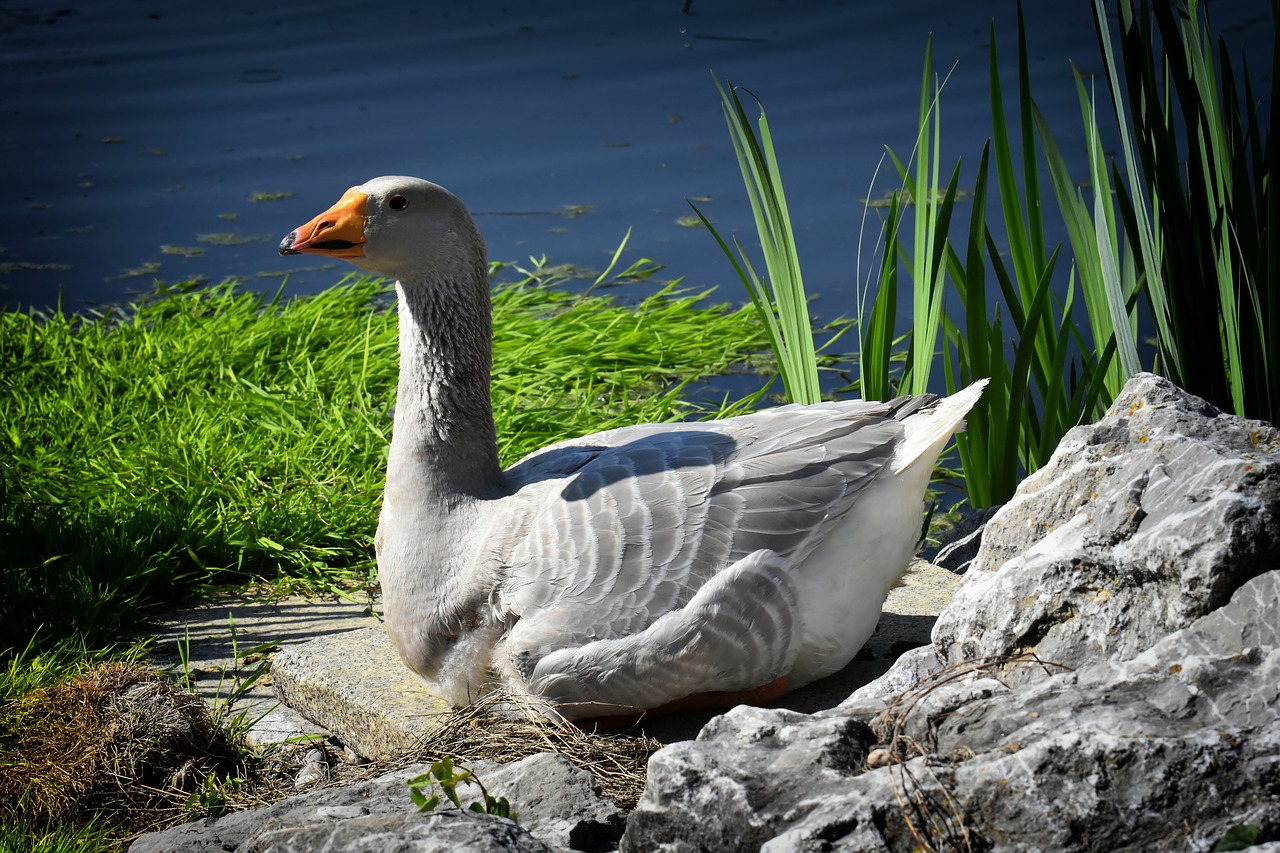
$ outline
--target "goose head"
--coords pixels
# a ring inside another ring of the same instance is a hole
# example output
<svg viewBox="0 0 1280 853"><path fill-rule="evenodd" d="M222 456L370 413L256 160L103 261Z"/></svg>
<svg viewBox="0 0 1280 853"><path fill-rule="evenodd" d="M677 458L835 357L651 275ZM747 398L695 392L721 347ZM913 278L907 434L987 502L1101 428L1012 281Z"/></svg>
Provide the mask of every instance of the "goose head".
<svg viewBox="0 0 1280 853"><path fill-rule="evenodd" d="M487 289L487 264L484 243L469 212L459 199L441 186L419 178L387 175L349 189L333 206L286 236L279 245L280 255L311 254L343 259L366 271L398 280L406 286L442 277L456 277L460 270L472 275L481 272Z"/></svg>

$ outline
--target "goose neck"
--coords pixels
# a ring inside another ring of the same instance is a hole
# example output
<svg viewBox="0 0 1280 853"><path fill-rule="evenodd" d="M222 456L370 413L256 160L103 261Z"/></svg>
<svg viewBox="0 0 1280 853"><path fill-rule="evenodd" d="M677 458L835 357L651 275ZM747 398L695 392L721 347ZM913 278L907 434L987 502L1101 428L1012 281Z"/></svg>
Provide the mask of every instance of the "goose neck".
<svg viewBox="0 0 1280 853"><path fill-rule="evenodd" d="M400 370L388 480L400 471L435 487L444 495L485 497L501 480L490 392L491 348L491 320L487 286L478 301L473 294L460 294L463 298L450 298L451 290L440 287L406 287L398 282Z"/></svg>

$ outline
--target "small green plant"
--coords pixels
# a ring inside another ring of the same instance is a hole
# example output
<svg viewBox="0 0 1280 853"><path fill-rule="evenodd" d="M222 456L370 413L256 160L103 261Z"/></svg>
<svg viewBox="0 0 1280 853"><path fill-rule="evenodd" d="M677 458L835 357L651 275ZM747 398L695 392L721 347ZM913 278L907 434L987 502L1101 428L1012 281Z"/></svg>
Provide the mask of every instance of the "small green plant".
<svg viewBox="0 0 1280 853"><path fill-rule="evenodd" d="M451 758L447 757L433 763L427 773L419 775L408 781L411 799L422 813L432 811L441 803L441 796L436 792L437 786L455 808L463 808L457 792L458 786L469 782L475 784L480 790L483 801L474 801L465 808L473 812L517 820L517 815L505 797L493 797L480 780L471 770L454 766ZM424 787L429 793L423 793Z"/></svg>
<svg viewBox="0 0 1280 853"><path fill-rule="evenodd" d="M597 276L578 298L583 300L598 288L625 282L642 281L656 273L660 268L654 261L645 257L635 260L626 268L615 275L614 272L631 236L633 230L629 227L612 255L605 269L601 272ZM520 270L526 275L532 275L527 270ZM541 262L545 264L545 256Z"/></svg>
<svg viewBox="0 0 1280 853"><path fill-rule="evenodd" d="M243 742L249 731L259 722L279 706L279 702L274 703L259 715L251 718L246 707L233 716L234 704L249 692L256 683L270 671L270 660L265 656L279 647L279 641L271 641L243 650L239 648L234 616L229 613L228 622L233 662L232 670L219 666L217 684L214 690L211 713L216 723L225 726L231 738L238 742ZM190 666L190 642L189 629L184 627L183 638L176 643L179 660L177 668L177 682L185 689L194 693L196 677ZM252 669L242 673L241 663L254 664Z"/></svg>
<svg viewBox="0 0 1280 853"><path fill-rule="evenodd" d="M233 809L232 802L235 795L246 780L240 777L227 777L219 778L214 772L203 777L199 788L187 798L185 808L191 819L220 817Z"/></svg>
<svg viewBox="0 0 1280 853"><path fill-rule="evenodd" d="M1212 849L1212 853L1229 853L1229 851L1239 851L1246 850L1256 845L1259 841L1260 831L1259 826L1248 824L1243 824L1230 828L1215 845Z"/></svg>

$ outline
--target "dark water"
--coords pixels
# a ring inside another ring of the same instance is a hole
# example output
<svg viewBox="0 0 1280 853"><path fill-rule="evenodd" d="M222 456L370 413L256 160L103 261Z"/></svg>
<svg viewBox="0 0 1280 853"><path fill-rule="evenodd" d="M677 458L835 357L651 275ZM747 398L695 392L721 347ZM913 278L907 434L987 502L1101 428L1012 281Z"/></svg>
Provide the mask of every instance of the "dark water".
<svg viewBox="0 0 1280 853"><path fill-rule="evenodd" d="M532 254L600 269L629 226L634 230L625 262L646 255L698 288L719 283L726 298L740 299L740 288L706 230L679 225L693 196L719 225L753 239L749 212L710 72L755 90L769 109L810 290L822 296L818 309L827 319L852 311L862 199L891 189L885 173L875 190L868 187L885 143L906 156L913 139L925 39L934 32L936 68L954 71L943 96L945 162L975 164L989 130L986 71L989 21L996 18L1007 88L1015 80L1015 8L1013 2L924 0L890 3L693 0L686 14L678 0L622 0L605 3L352 3L327 0L177 4L155 0L0 3L0 181L0 305L43 307L61 297L68 308L119 301L159 280L237 277L260 289L304 293L327 287L347 271L276 256L277 239L333 202L345 188L381 174L416 174L449 186L475 211L493 259L521 261ZM1027 4L1033 90L1083 180L1083 146L1069 62L1098 71L1089 3ZM1214 5L1216 28L1260 58L1268 30L1267 3L1258 0Z"/></svg>

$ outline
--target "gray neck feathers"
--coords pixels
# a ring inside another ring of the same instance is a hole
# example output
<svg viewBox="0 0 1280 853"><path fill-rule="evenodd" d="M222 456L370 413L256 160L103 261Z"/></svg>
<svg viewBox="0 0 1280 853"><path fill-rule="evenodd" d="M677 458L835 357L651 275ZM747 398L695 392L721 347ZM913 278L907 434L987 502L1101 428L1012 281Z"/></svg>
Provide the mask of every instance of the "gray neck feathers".
<svg viewBox="0 0 1280 853"><path fill-rule="evenodd" d="M400 372L388 481L400 473L413 477L425 498L446 505L490 495L502 482L490 396L492 324L486 265L481 261L467 281L428 280L409 284L398 283Z"/></svg>

